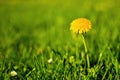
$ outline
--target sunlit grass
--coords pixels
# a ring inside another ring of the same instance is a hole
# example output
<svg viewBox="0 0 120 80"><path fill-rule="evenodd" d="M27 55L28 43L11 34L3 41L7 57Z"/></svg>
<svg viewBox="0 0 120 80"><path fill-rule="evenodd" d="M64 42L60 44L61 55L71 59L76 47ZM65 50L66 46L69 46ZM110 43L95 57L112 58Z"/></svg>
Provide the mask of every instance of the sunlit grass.
<svg viewBox="0 0 120 80"><path fill-rule="evenodd" d="M114 0L108 0L94 1L96 0L88 1L89 0L81 1L77 0L73 1L72 0L60 1L53 0L53 2L42 0L32 1L34 0L27 1L11 0L13 1L7 0L9 1L0 1L0 12L0 80L20 79L37 80L46 79L55 79L80 80L78 79L85 80L93 80L91 79L99 80L106 79L115 80L119 80L120 78L120 36L119 27L120 23L119 22L120 18L119 11L120 13L119 6L120 1ZM76 39L71 35L70 26L71 21L79 17L84 17L90 19L92 26L91 30L84 34L87 46L87 56L83 47L84 46L81 35ZM11 77L11 71L15 71L16 75Z"/></svg>

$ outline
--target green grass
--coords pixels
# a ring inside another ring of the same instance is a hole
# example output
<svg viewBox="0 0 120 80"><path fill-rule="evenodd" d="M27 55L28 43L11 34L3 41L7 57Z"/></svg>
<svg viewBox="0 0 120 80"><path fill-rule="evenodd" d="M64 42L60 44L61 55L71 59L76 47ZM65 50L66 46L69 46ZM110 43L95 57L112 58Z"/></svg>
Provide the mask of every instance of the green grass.
<svg viewBox="0 0 120 80"><path fill-rule="evenodd" d="M17 1L13 0L1 1L0 2L0 80L18 80L16 79L25 80L53 80L55 79L62 80L106 80L104 79L111 80L120 80L120 34L119 30L120 26L120 11L119 7L120 0L102 0L98 1L94 0L88 1L90 0L63 0L59 1L55 0L48 1L50 0L36 0L36 2L32 0L30 1ZM80 17L84 17L88 19L92 22L92 28L88 33L84 34L88 49L88 53L85 53L83 43L80 35L78 39L74 39L70 30L70 23L75 19ZM17 72L17 76L11 76L10 73L13 70ZM51 63L47 63L49 59L53 59Z"/></svg>

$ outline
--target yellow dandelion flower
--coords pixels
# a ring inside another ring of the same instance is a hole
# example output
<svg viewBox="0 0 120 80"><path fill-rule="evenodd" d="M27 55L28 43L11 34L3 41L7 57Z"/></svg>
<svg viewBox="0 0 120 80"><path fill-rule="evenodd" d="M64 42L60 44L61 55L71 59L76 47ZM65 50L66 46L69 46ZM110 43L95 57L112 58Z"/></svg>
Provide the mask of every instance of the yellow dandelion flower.
<svg viewBox="0 0 120 80"><path fill-rule="evenodd" d="M70 26L70 31L71 29L74 33L79 34L84 33L90 30L88 29L91 29L91 24L90 20L89 20L85 18L79 18L77 19L76 19L72 22Z"/></svg>

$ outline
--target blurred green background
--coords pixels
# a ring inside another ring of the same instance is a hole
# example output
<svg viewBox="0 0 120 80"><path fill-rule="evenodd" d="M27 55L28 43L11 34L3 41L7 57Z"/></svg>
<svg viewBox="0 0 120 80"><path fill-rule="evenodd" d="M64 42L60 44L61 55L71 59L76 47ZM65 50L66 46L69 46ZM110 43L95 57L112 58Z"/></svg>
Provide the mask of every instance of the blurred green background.
<svg viewBox="0 0 120 80"><path fill-rule="evenodd" d="M64 42L67 38L67 42L69 42L69 38L71 34L69 32L69 26L72 20L73 20L80 17L84 17L90 19L92 22L93 32L94 32L91 36L99 35L104 36L105 36L104 40L107 36L109 39L111 38L113 34L119 34L119 18L120 20L119 13L119 1L115 0L99 0L101 1L91 0L92 1L87 0L83 1L84 0L74 0L76 1L68 0L63 1L51 0L53 1L45 0L35 0L37 1L31 0L25 0L27 1L21 0L9 0L3 1L5 0L1 1L0 2L0 40L1 46L8 46L11 44L15 43L15 40L21 37L21 38L25 36L30 39L29 41L37 40L38 43L41 43L43 45L42 43L46 43L47 43L49 40L51 44L53 40L55 44L55 42L60 39L59 38ZM42 42L42 41L44 41L46 42ZM96 34L95 32L96 30Z"/></svg>
<svg viewBox="0 0 120 80"><path fill-rule="evenodd" d="M38 55L38 51L42 52L43 51L45 59L46 61L49 57L48 56L53 51L51 50L59 52L62 56L63 57L66 50L67 48L68 50L70 55L75 55L74 53L76 52L75 47L76 42L75 42L73 38L70 29L69 31L70 24L73 20L77 18L84 17L88 19L92 22L92 28L89 32L85 34L85 38L88 45L89 54L90 58L91 66L95 65L97 61L100 52L105 51L106 51L104 55L103 59L105 60L107 55L110 53L105 50L108 48L112 51L111 52L110 56L113 56L120 64L120 5L119 7L120 1L118 0L0 0L0 45L1 73L2 77L7 74L10 70L14 69L13 66L20 66L21 63L27 66L24 67L27 68L28 66L33 67L32 62L33 55ZM78 52L84 51L83 45L80 43ZM17 70L21 71L22 74L22 70ZM2 74L2 72L4 73L6 74ZM109 59L108 64L110 61ZM53 64L56 65L58 64Z"/></svg>
<svg viewBox="0 0 120 80"><path fill-rule="evenodd" d="M69 28L71 21L75 19L80 17L84 17L89 19L93 22L92 23L93 30L90 31L94 32L90 34L92 35L90 36L97 37L96 35L99 35L104 36L104 39L108 39L106 38L112 39L114 39L110 37L114 37L118 35L116 34L119 34L119 18L120 20L119 13L119 0L102 0L98 1L94 0L90 1L88 0L82 1L84 0L74 0L76 1L68 0L63 1L51 0L53 1L45 0L35 0L37 1L31 0L5 0L7 1L1 0L0 3L0 41L1 47L9 46L10 45L16 42L15 40L19 38L25 38L26 41L34 41L40 43L41 45L49 43L52 44L58 41L69 42L71 35L69 29ZM26 40L26 39L30 39L28 40Z"/></svg>

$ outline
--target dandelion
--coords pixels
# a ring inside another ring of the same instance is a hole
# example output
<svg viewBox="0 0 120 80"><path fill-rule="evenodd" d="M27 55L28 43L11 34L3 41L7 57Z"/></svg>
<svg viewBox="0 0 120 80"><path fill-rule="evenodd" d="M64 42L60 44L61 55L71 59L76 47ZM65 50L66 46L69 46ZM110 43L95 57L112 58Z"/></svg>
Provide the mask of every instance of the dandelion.
<svg viewBox="0 0 120 80"><path fill-rule="evenodd" d="M91 23L88 19L84 18L79 18L75 20L71 23L70 30L71 30L75 33L78 34L84 33L90 30L91 28Z"/></svg>
<svg viewBox="0 0 120 80"><path fill-rule="evenodd" d="M12 76L16 76L17 74L17 72L15 71L11 71L10 74Z"/></svg>
<svg viewBox="0 0 120 80"><path fill-rule="evenodd" d="M91 24L90 20L89 20L85 18L80 18L73 20L73 21L70 26L70 30L77 35L80 34L82 34L82 37L85 49L85 52L87 52L87 49L85 41L83 34L84 33L85 33L91 29Z"/></svg>

